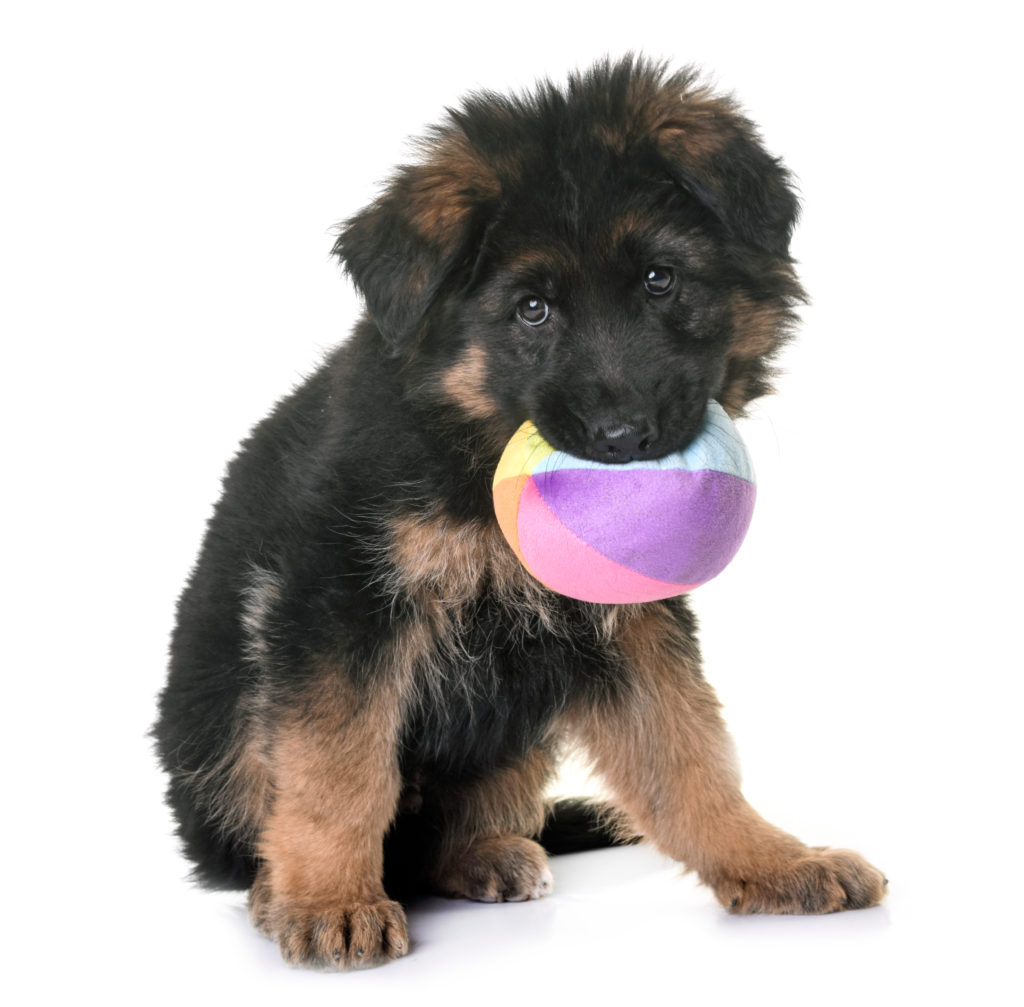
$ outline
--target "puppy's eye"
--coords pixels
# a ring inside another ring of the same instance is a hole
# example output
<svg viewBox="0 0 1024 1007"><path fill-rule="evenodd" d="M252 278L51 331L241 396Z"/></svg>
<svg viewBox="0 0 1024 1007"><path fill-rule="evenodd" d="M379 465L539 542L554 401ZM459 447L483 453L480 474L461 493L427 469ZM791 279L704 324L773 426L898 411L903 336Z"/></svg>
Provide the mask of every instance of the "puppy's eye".
<svg viewBox="0 0 1024 1007"><path fill-rule="evenodd" d="M518 318L528 325L535 327L543 324L549 318L550 312L547 302L541 298L531 295L520 299L516 311Z"/></svg>
<svg viewBox="0 0 1024 1007"><path fill-rule="evenodd" d="M667 267L654 265L647 268L644 274L644 286L648 293L657 296L661 296L670 292L674 286L674 275L672 270Z"/></svg>

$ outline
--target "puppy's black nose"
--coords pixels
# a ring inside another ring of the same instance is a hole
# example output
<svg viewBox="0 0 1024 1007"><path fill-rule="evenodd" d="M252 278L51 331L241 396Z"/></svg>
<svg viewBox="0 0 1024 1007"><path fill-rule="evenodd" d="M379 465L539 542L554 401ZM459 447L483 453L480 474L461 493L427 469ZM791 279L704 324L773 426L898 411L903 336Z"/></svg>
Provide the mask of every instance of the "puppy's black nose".
<svg viewBox="0 0 1024 1007"><path fill-rule="evenodd" d="M609 422L595 425L591 431L590 444L592 455L596 460L610 463L631 461L646 457L651 452L658 433L649 421L644 419L626 422Z"/></svg>

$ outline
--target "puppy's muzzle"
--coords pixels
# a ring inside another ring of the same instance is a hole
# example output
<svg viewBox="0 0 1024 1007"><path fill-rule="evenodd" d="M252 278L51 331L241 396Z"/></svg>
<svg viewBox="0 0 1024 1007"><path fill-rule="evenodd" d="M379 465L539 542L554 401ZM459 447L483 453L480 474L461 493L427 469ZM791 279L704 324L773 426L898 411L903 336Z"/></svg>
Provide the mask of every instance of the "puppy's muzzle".
<svg viewBox="0 0 1024 1007"><path fill-rule="evenodd" d="M657 456L658 429L655 422L648 417L636 417L625 419L614 417L606 417L590 424L588 431L588 450L591 457L604 463L621 463Z"/></svg>

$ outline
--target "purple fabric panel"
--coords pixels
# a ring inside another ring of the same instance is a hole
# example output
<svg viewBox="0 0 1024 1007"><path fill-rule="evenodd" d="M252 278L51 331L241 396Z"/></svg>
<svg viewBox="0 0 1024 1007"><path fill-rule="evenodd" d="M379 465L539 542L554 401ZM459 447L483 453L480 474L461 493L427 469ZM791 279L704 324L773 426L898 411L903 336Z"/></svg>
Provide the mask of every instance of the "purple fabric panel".
<svg viewBox="0 0 1024 1007"><path fill-rule="evenodd" d="M547 506L530 480L523 491L518 517L520 532L521 558L532 575L554 591L581 600L605 604L637 603L675 596L697 585L683 585L655 580L630 569L602 555L573 534Z"/></svg>
<svg viewBox="0 0 1024 1007"><path fill-rule="evenodd" d="M756 490L753 484L730 475L711 471L656 470L646 469L618 470L610 467L599 469L566 469L533 475L540 495L561 521L575 534L605 556L651 578L678 583L701 584L720 573L737 552L749 526Z"/></svg>

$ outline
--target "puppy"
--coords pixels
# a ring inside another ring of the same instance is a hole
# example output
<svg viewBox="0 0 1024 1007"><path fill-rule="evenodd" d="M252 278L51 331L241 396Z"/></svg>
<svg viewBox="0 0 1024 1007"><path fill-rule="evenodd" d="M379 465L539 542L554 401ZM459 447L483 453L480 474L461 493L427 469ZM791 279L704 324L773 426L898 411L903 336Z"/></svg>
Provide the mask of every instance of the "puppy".
<svg viewBox="0 0 1024 1007"><path fill-rule="evenodd" d="M763 820L745 801L716 698L701 671L694 621L685 598L619 607L579 602L549 592L521 567L497 528L489 489L497 460L510 435L529 417L556 448L603 462L655 459L688 445L713 397L733 416L770 388L773 357L789 333L801 292L787 250L798 207L786 174L730 99L711 94L694 76L628 57L519 97L473 94L426 137L419 162L399 169L378 200L344 224L334 249L366 301L366 313L349 340L257 427L231 464L197 564L180 601L169 676L154 729L185 851L204 884L248 889L251 920L295 964L337 969L379 963L408 953L409 937L397 894L416 884L455 897L495 901L539 898L552 886L542 841L561 849L544 795L563 745L582 746L615 801L583 840L640 835L693 870L732 913L821 913L872 906L884 895L884 877L855 853L808 847Z"/></svg>

